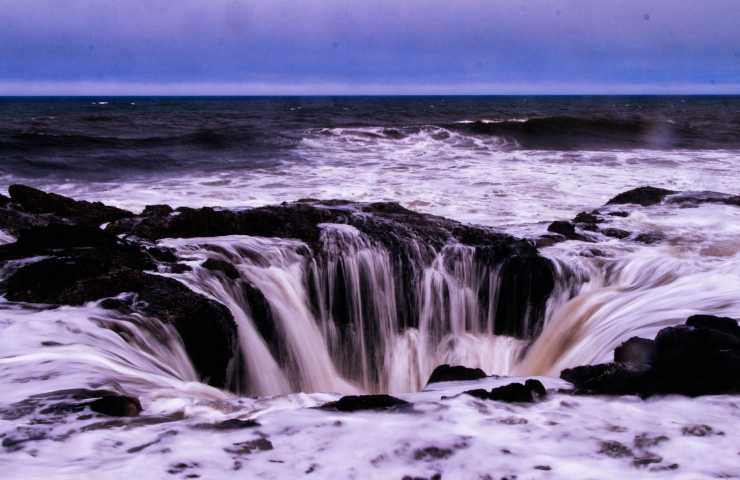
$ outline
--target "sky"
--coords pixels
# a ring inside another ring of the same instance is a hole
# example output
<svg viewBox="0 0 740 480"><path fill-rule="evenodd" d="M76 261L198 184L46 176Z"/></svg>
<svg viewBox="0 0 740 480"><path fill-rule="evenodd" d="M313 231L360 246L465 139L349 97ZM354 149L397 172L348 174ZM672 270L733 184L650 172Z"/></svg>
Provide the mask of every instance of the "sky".
<svg viewBox="0 0 740 480"><path fill-rule="evenodd" d="M322 0L0 0L0 95L49 94L491 94L534 93L740 93L740 0Z"/></svg>

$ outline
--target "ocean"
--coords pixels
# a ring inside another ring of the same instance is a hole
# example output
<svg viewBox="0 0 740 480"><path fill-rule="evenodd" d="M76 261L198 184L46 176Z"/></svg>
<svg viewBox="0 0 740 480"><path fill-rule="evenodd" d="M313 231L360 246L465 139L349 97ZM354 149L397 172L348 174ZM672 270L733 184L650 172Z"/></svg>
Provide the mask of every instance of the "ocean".
<svg viewBox="0 0 740 480"><path fill-rule="evenodd" d="M455 97L140 97L0 98L0 183L24 182L78 198L103 200L125 208L142 209L146 204L169 203L178 206L214 205L239 208L307 198L338 198L364 201L395 200L408 207L469 222L501 226L547 222L599 204L621 191L642 184L685 190L737 191L738 153L740 149L740 97L710 96L686 97L621 96L617 97Z"/></svg>

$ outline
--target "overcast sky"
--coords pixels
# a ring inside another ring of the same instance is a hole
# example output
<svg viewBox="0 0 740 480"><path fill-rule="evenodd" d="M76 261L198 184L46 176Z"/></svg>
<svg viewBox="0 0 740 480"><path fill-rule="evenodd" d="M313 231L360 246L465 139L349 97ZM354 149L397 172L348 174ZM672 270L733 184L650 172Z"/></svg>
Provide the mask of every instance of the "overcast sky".
<svg viewBox="0 0 740 480"><path fill-rule="evenodd" d="M740 93L740 0L296 0L0 0L0 94L78 93L103 94L149 93L153 94L434 93Z"/></svg>

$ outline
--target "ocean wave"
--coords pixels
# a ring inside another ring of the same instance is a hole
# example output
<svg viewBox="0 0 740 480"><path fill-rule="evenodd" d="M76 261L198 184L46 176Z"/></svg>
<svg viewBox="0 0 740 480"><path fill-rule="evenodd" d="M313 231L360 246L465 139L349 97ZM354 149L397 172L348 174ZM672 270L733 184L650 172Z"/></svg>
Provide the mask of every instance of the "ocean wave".
<svg viewBox="0 0 740 480"><path fill-rule="evenodd" d="M87 134L40 131L17 131L0 133L0 152L21 152L25 153L56 149L120 149L170 147L189 147L197 149L218 150L226 150L253 147L283 148L292 146L297 140L278 134L265 135L258 132L237 129L200 129L185 134L168 136L131 137L119 136L102 136Z"/></svg>
<svg viewBox="0 0 740 480"><path fill-rule="evenodd" d="M501 137L515 142L523 148L549 149L597 148L732 148L740 146L740 132L735 124L729 123L722 127L715 124L703 125L698 122L681 122L671 119L651 119L639 117L622 118L613 117L544 116L524 119L460 121L444 127L472 135Z"/></svg>

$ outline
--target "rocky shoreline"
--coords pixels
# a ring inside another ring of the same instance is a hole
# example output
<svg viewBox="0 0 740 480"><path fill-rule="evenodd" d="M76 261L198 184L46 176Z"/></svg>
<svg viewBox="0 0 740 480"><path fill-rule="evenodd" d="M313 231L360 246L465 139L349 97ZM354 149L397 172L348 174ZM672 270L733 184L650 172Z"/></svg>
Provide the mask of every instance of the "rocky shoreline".
<svg viewBox="0 0 740 480"><path fill-rule="evenodd" d="M320 226L327 223L349 224L391 251L398 260L398 274L411 282L411 258L443 247L452 241L475 247L476 258L484 262L503 263L502 290L498 312L503 320L497 323L495 333L530 338L537 335L537 324L521 330L521 309L542 310L553 287L553 272L548 260L539 256L534 243L481 227L466 225L439 217L417 213L393 203L362 204L340 201L307 200L239 211L210 208L172 208L166 205L151 205L138 214L101 204L75 200L22 185L11 185L8 197L0 196L0 228L16 236L16 242L0 246L0 259L5 265L5 277L0 285L6 300L49 305L78 305L103 298L102 307L128 313L135 311L176 327L190 358L204 383L227 389L226 374L241 361L234 320L226 307L187 288L181 282L157 273L182 271L191 268L180 262L173 250L151 243L163 238L244 235L292 238L304 241L310 251L305 255L321 255ZM672 393L691 395L737 393L740 388L740 335L734 319L694 316L683 326L663 329L655 340L633 339L615 351L615 363L579 367L563 371L563 378L574 384L576 393L649 395ZM629 205L647 206L666 201L684 208L708 202L740 206L740 196L710 193L686 194L643 186L614 197L606 206L621 205L625 210L580 212L571 222L555 221L537 243L544 244L567 240L588 240L593 233L642 241L646 233L614 232L607 218L629 216ZM445 366L433 372L430 382L481 378L482 371ZM229 263L209 260L203 266L236 278ZM267 305L260 291L252 286L252 303ZM405 324L413 327L413 311L400 310L410 317ZM269 322L269 306L265 310L263 322Z"/></svg>

